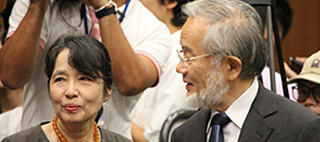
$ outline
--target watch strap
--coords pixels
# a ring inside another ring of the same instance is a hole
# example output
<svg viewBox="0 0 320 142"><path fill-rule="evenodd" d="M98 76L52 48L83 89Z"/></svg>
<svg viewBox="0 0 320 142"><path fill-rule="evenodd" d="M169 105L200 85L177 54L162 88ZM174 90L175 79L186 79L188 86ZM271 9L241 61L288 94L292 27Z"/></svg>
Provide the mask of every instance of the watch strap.
<svg viewBox="0 0 320 142"><path fill-rule="evenodd" d="M99 19L100 19L105 16L112 14L115 14L116 13L116 9L114 5L110 6L112 7L106 7L96 12L95 13L96 17Z"/></svg>

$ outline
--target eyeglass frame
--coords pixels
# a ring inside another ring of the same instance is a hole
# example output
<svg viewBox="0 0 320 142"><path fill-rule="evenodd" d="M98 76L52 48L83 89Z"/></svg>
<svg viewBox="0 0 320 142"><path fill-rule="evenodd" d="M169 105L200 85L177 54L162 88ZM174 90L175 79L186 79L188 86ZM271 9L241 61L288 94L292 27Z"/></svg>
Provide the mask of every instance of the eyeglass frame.
<svg viewBox="0 0 320 142"><path fill-rule="evenodd" d="M316 97L315 93L314 93L315 91L314 90L319 87L320 87L320 86L315 86L317 87L310 88L305 85L297 85L292 87L292 92L293 96L297 101L298 102L305 102L309 97L311 92L312 94L312 96L314 100L318 103L320 103L320 102ZM299 89L298 89L299 87L300 86L304 87L308 89L308 91L307 95L303 101L298 101L299 95L300 97ZM298 95L296 99L295 97L297 96L295 96L293 91L295 90L296 88ZM319 96L320 98L320 93Z"/></svg>
<svg viewBox="0 0 320 142"><path fill-rule="evenodd" d="M187 67L187 62L203 58L210 56L217 55L218 53L216 52L205 54L195 56L191 57L185 58L179 54L184 52L182 51L184 50L176 50L177 52L177 54L180 60L183 64L182 63L183 67Z"/></svg>

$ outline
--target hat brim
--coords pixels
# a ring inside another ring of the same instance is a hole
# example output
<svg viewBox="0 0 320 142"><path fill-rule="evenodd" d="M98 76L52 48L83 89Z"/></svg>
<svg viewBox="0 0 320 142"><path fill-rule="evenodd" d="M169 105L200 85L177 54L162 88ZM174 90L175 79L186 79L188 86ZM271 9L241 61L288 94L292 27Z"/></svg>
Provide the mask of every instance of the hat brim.
<svg viewBox="0 0 320 142"><path fill-rule="evenodd" d="M304 80L312 82L318 84L320 84L320 76L319 74L311 73L304 73L306 74L301 74L288 80L288 83L294 83L300 80Z"/></svg>

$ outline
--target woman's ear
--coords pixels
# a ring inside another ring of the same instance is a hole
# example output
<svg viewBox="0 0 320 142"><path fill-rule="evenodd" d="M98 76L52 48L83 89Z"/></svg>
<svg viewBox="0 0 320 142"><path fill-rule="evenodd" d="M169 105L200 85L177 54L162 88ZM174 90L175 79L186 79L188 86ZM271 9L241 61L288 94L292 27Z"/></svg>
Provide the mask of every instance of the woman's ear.
<svg viewBox="0 0 320 142"><path fill-rule="evenodd" d="M225 63L227 64L227 68L226 72L227 70L228 79L232 81L233 80L237 79L239 76L241 72L242 68L242 62L238 57L234 56L228 56L226 57L225 58Z"/></svg>
<svg viewBox="0 0 320 142"><path fill-rule="evenodd" d="M177 6L178 2L176 1L171 2L167 1L164 3L166 4L166 8L170 10Z"/></svg>
<svg viewBox="0 0 320 142"><path fill-rule="evenodd" d="M104 102L108 101L110 98L112 91L112 89L107 89L107 90L104 96Z"/></svg>

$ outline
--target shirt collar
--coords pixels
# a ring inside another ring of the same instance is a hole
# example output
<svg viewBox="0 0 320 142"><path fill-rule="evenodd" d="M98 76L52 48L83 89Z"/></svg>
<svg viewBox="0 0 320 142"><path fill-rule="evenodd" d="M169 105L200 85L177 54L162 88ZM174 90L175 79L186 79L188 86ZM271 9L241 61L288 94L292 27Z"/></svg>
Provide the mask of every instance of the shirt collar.
<svg viewBox="0 0 320 142"><path fill-rule="evenodd" d="M242 129L243 124L247 115L256 96L259 88L259 84L257 80L257 78L255 78L253 82L249 88L236 100L235 100L225 112L225 113L231 120L239 129ZM216 113L220 113L217 110L211 109L211 116L208 122L207 126L206 133L208 133L210 129L210 123L213 117Z"/></svg>
<svg viewBox="0 0 320 142"><path fill-rule="evenodd" d="M227 115L235 125L241 129L245 120L246 117L257 94L259 88L259 84L257 80L257 78L255 78L253 82L249 88L233 103L230 106L225 112Z"/></svg>

